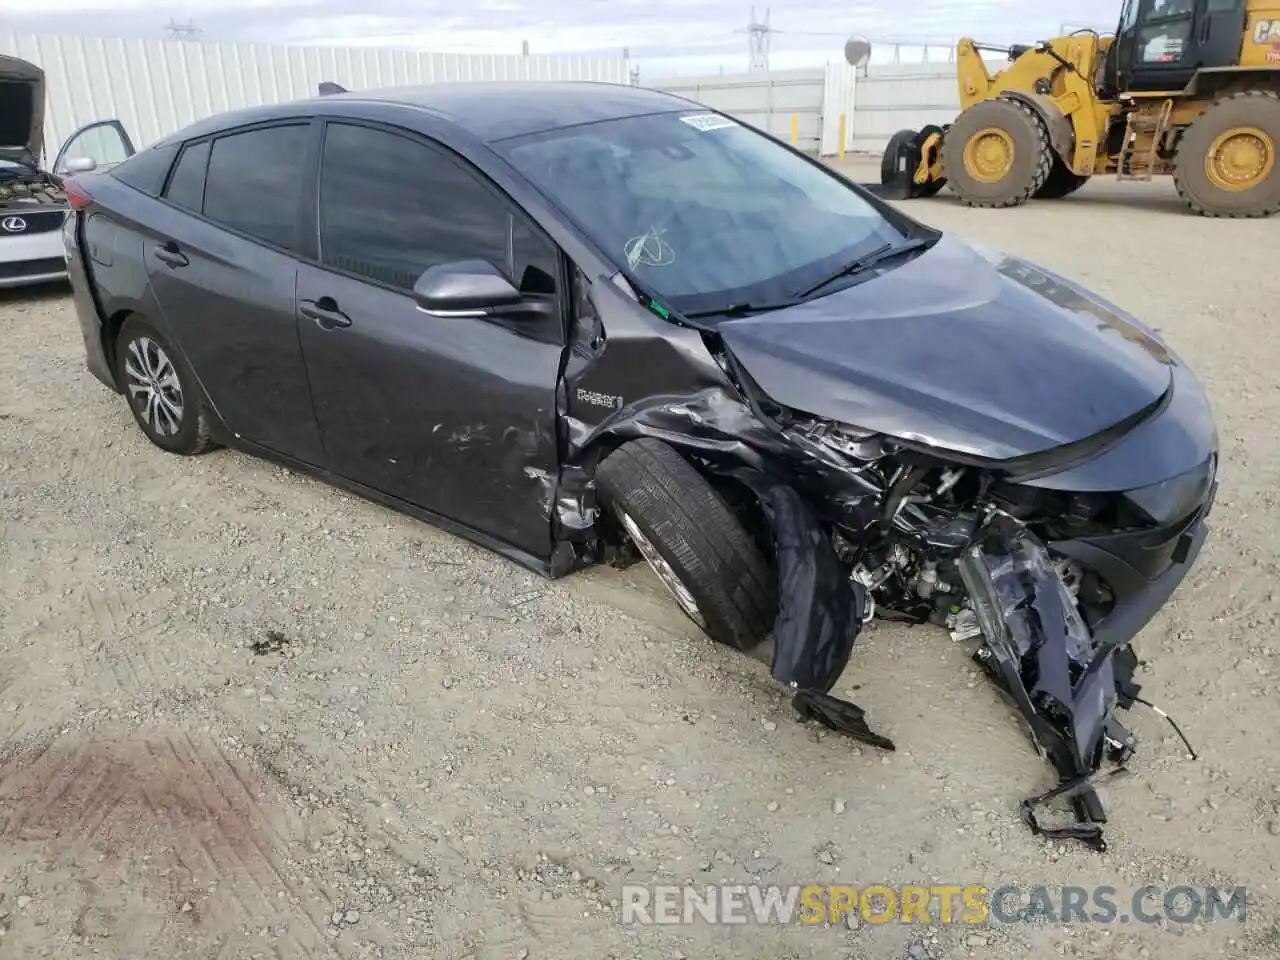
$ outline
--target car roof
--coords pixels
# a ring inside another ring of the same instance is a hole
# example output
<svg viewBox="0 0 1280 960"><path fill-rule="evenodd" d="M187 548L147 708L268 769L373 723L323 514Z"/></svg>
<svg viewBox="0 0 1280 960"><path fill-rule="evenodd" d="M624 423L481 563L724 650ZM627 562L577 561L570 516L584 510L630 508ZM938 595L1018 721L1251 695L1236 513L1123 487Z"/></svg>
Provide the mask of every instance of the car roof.
<svg viewBox="0 0 1280 960"><path fill-rule="evenodd" d="M524 82L455 82L337 94L322 98L394 104L421 108L453 123L482 141L489 142L585 123L689 109L693 104L679 97L649 89L613 83L578 81L532 81Z"/></svg>
<svg viewBox="0 0 1280 960"><path fill-rule="evenodd" d="M202 119L162 139L156 144L190 140L245 124L323 112L326 106L342 104L344 113L363 114L371 119L388 118L385 110L417 109L457 128L476 139L488 143L580 124L699 108L688 100L658 91L614 83L578 81L481 82L440 83L339 93L291 102L242 108Z"/></svg>

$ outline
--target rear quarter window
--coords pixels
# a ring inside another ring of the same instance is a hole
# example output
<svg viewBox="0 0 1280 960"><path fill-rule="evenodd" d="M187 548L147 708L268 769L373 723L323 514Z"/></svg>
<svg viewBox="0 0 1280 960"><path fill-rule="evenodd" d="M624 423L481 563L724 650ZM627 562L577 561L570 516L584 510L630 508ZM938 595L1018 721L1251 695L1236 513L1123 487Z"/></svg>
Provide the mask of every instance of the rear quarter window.
<svg viewBox="0 0 1280 960"><path fill-rule="evenodd" d="M111 176L151 197L159 197L163 189L170 168L177 154L180 143L162 143L143 150L107 171Z"/></svg>
<svg viewBox="0 0 1280 960"><path fill-rule="evenodd" d="M205 183L205 176L209 158L211 142L205 141L187 146L178 161L164 193L165 199L174 204L196 213L202 212Z"/></svg>

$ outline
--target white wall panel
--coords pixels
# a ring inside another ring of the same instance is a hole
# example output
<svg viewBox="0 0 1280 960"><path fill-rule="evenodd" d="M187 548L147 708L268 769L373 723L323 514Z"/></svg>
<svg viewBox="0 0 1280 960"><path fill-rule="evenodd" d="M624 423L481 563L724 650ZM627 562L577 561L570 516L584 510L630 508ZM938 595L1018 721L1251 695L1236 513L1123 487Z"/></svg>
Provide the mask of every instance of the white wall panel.
<svg viewBox="0 0 1280 960"><path fill-rule="evenodd" d="M959 91L955 65L946 62L872 66L866 75L858 77L857 100L850 149L880 153L894 133L902 129L917 129L930 124L941 125L953 122L959 110ZM989 62L987 67L993 72L1008 64Z"/></svg>
<svg viewBox="0 0 1280 960"><path fill-rule="evenodd" d="M778 70L760 74L716 75L682 78L663 78L647 86L677 95L722 112L783 140L790 141L793 115L797 125L797 147L817 153L822 141L824 96L826 88L826 71L822 68Z"/></svg>
<svg viewBox="0 0 1280 960"><path fill-rule="evenodd" d="M0 54L15 55L43 67L47 79L46 152L49 159L73 129L97 119L120 118L139 146L154 141L193 121L225 110L312 97L321 81L330 80L354 89L453 81L548 80L587 80L626 84L631 78L627 60L578 57L438 54L404 49L354 47L346 48L69 37L0 33Z"/></svg>

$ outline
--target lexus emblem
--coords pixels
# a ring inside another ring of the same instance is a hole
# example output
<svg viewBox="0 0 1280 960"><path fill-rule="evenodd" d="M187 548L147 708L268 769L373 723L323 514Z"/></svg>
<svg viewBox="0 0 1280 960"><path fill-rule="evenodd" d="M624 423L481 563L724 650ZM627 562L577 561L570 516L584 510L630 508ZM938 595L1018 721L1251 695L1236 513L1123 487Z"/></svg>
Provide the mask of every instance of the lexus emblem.
<svg viewBox="0 0 1280 960"><path fill-rule="evenodd" d="M11 216L3 219L0 223L0 228L9 233L20 233L26 231L28 224L24 218L17 216Z"/></svg>

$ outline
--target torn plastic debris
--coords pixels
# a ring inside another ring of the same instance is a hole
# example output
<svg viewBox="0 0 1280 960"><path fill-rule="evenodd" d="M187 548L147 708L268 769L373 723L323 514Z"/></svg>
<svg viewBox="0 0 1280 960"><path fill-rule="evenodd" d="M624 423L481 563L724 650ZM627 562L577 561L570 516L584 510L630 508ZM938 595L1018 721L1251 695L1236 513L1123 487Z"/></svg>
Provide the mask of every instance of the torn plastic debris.
<svg viewBox="0 0 1280 960"><path fill-rule="evenodd" d="M773 630L774 650L770 672L776 680L805 691L829 692L844 671L863 622L866 590L848 577L828 536L797 491L786 483L758 472L739 470L732 473L755 493L772 530L778 585L778 609Z"/></svg>
<svg viewBox="0 0 1280 960"><path fill-rule="evenodd" d="M1012 698L1030 728L1035 744L1054 766L1062 780L1059 788L1024 802L1024 817L1034 831L1046 833L1026 811L1057 797L1070 794L1078 823L1091 825L1056 831L1054 836L1077 838L1097 848L1102 842L1099 824L1107 820L1100 799L1089 783L1109 748L1113 758L1121 762L1131 756L1133 739L1112 717L1115 706L1130 706L1138 690L1130 681L1127 661L1117 672L1117 643L1096 644L1071 595L1042 542L1011 516L995 512L960 560L960 570L985 641L974 657Z"/></svg>
<svg viewBox="0 0 1280 960"><path fill-rule="evenodd" d="M792 706L802 721L816 720L829 729L870 745L890 751L896 751L895 744L890 740L873 732L865 722L865 711L857 705L818 691L802 690L793 699Z"/></svg>

